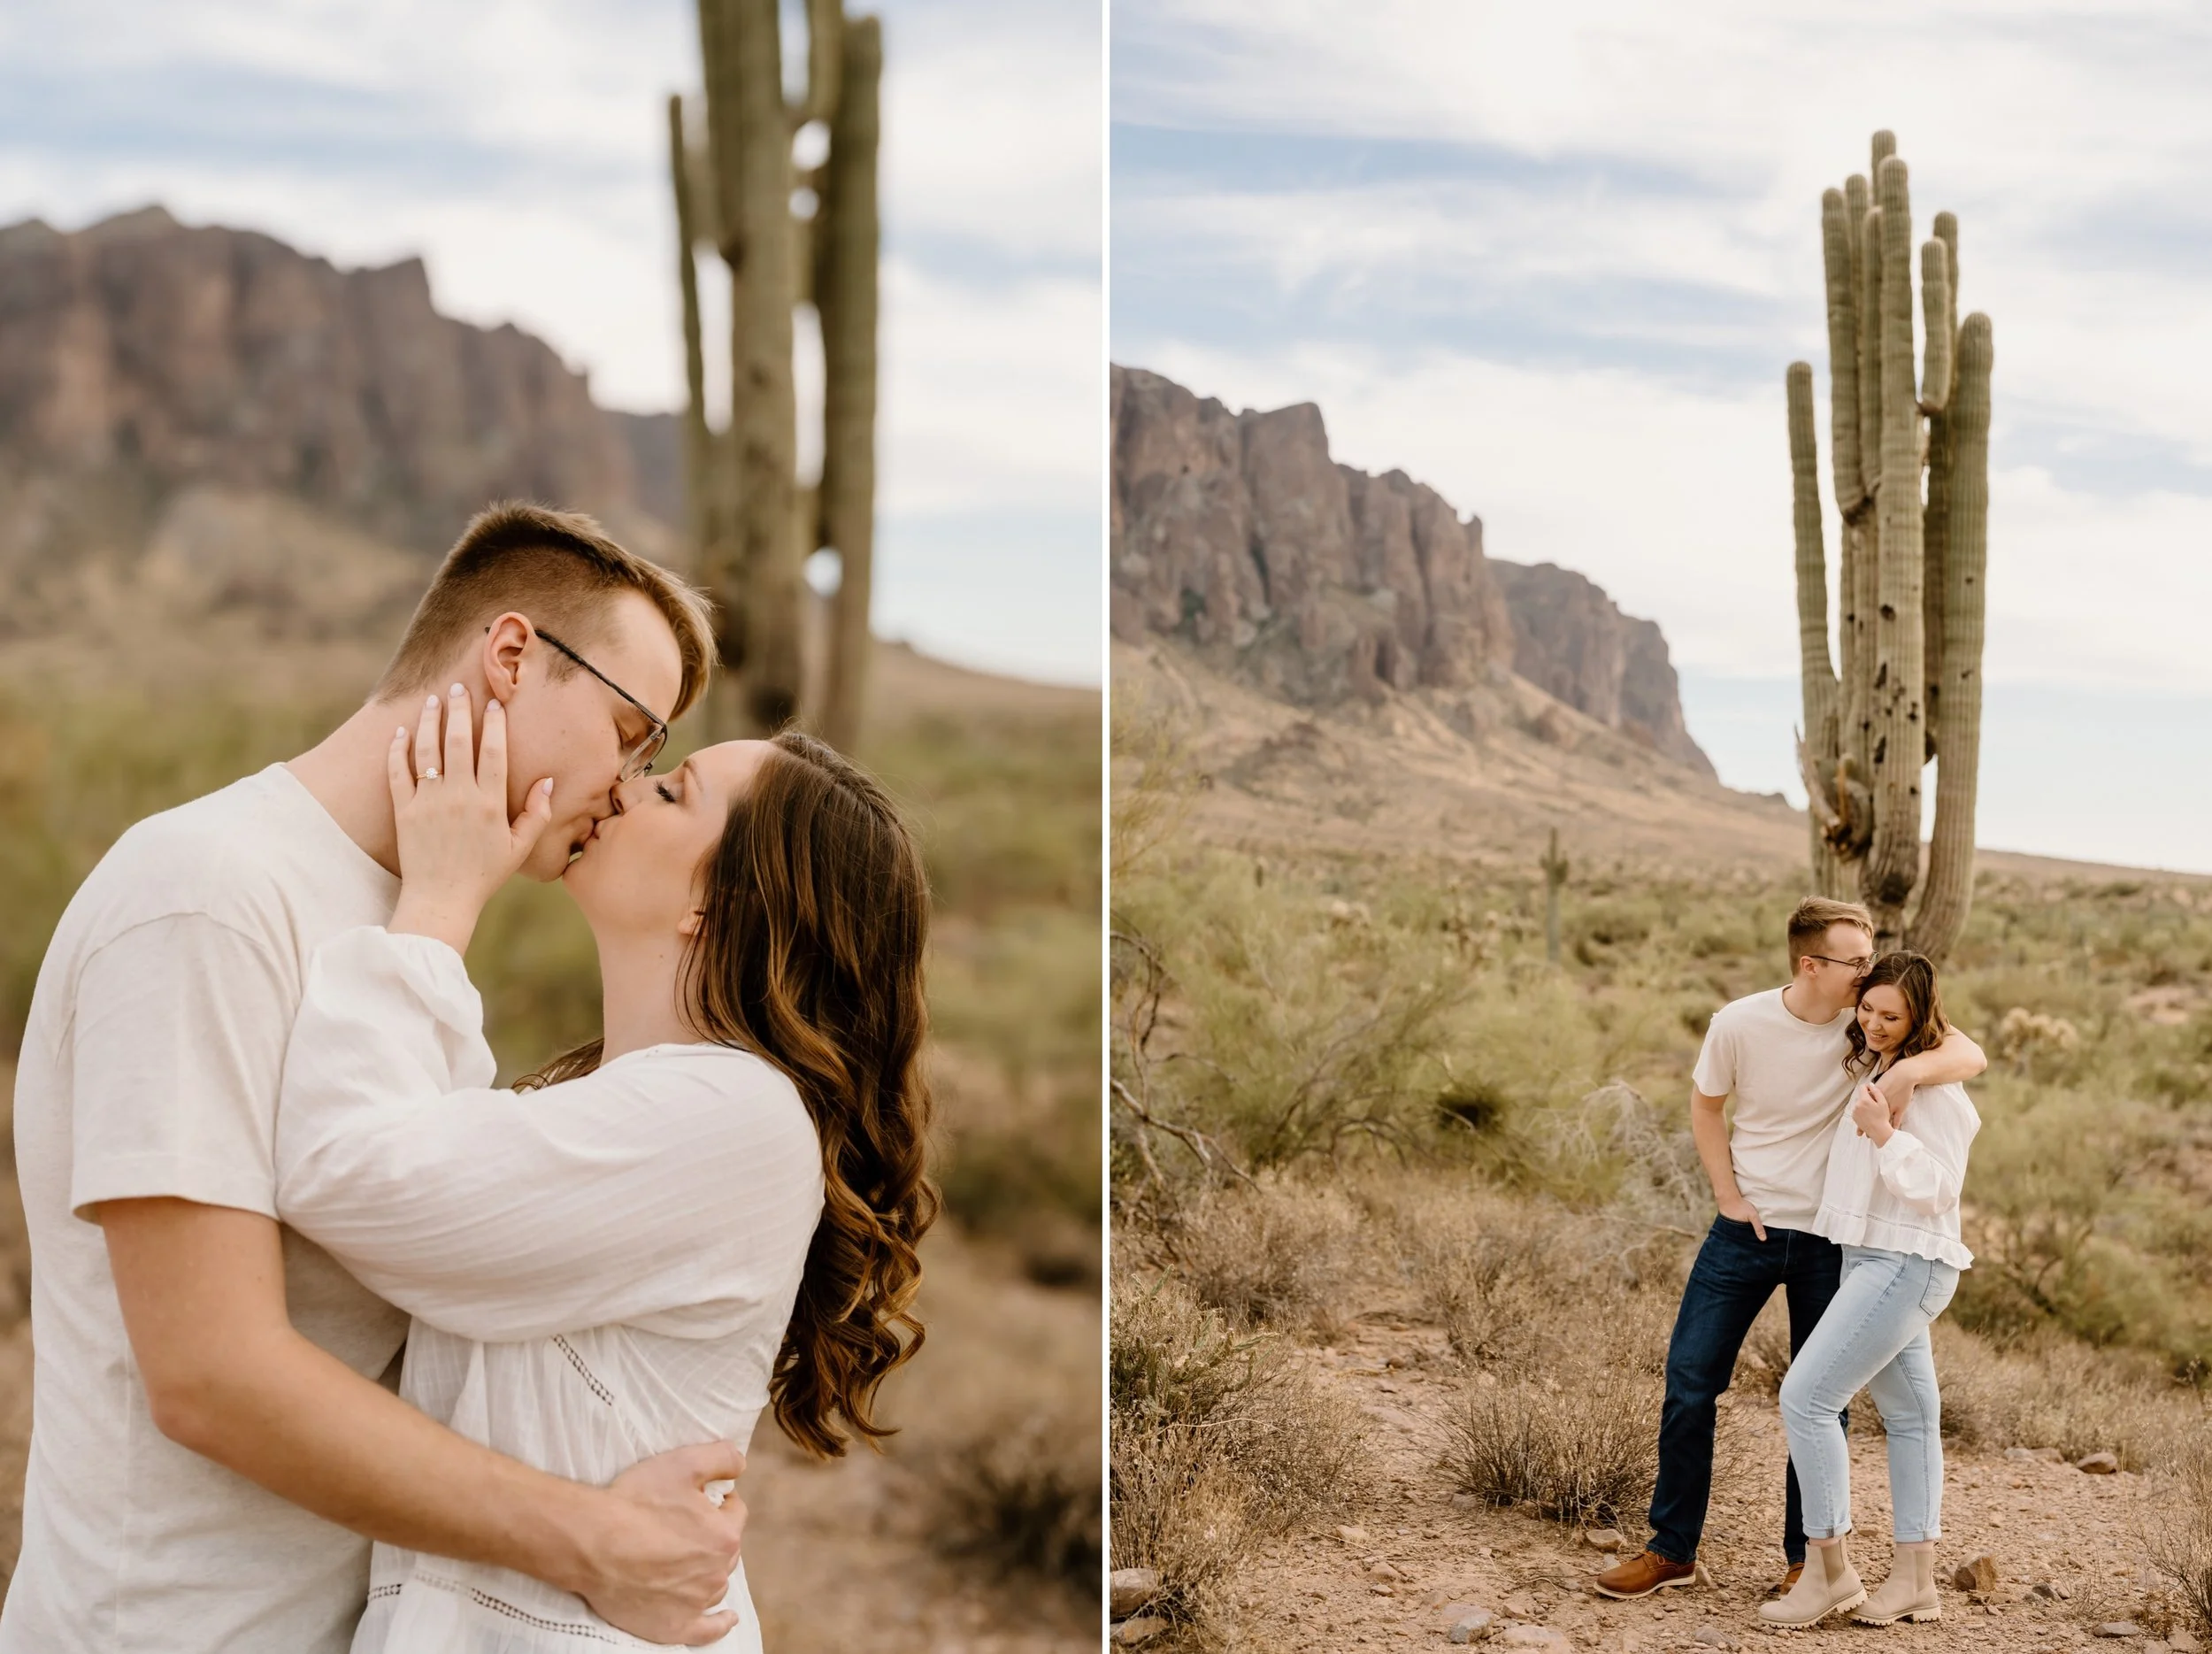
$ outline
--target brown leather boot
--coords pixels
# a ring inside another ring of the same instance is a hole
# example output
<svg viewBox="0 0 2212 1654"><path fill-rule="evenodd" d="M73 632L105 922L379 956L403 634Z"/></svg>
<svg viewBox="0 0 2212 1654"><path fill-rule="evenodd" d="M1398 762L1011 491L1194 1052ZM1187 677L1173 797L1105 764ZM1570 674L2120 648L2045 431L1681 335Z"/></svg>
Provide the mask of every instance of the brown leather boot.
<svg viewBox="0 0 2212 1654"><path fill-rule="evenodd" d="M1694 1563L1676 1563L1647 1550L1601 1573L1592 1581L1594 1589L1602 1596L1618 1600L1630 1600L1646 1596L1662 1589L1692 1586L1696 1581Z"/></svg>
<svg viewBox="0 0 2212 1654"><path fill-rule="evenodd" d="M1785 1576L1779 1582L1769 1588L1768 1595L1770 1598L1783 1596L1795 1588L1803 1571L1804 1563L1799 1562L1790 1565Z"/></svg>

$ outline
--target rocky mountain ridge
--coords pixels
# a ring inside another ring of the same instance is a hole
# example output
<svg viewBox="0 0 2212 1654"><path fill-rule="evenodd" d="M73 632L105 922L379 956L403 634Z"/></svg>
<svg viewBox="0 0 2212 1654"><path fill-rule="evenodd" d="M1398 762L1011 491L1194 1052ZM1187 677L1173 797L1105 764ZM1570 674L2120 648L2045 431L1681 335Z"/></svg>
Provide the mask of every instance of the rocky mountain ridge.
<svg viewBox="0 0 2212 1654"><path fill-rule="evenodd" d="M1577 711L1708 778L1714 771L1683 722L1677 681L1657 625L1624 616L1594 582L1547 564L1527 568L1486 557L1479 517L1462 517L1435 489L1397 470L1373 476L1333 460L1320 410L1312 404L1238 414L1154 373L1112 366L1111 614L1114 635L1126 643L1170 635L1190 643L1208 664L1292 704L1321 709L1351 701L1379 704L1397 694L1495 689L1517 673Z"/></svg>
<svg viewBox="0 0 2212 1654"><path fill-rule="evenodd" d="M0 635L35 634L91 600L90 570L135 590L150 570L215 606L264 610L279 622L309 601L320 568L352 567L365 541L394 554L372 585L412 589L472 512L499 497L527 497L593 512L641 550L664 555L681 505L672 418L610 413L549 344L516 327L479 327L438 313L421 260L346 271L257 232L182 225L157 205L65 233L33 219L0 229ZM345 610L388 626L390 606L347 576Z"/></svg>

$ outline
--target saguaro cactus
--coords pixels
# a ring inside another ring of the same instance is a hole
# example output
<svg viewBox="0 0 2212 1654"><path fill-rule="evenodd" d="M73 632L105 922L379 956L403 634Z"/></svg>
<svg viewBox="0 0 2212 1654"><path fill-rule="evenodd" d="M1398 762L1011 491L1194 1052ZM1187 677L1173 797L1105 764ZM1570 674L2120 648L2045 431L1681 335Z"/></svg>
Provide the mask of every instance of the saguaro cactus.
<svg viewBox="0 0 2212 1654"><path fill-rule="evenodd" d="M805 593L802 572L808 553L826 544L838 550L843 573L825 648L823 734L849 748L856 734L867 647L874 481L878 93L882 53L875 19L847 19L840 0L808 0L808 86L798 102L785 99L778 0L696 0L706 94L703 147L687 142L681 99L671 99L672 175L676 195L689 399L686 418L687 523L702 578L718 601L721 680L708 706L714 736L771 731L801 716ZM796 474L797 416L793 367L795 309L819 298L826 373L823 487L803 489ZM703 245L721 255L731 273L731 412L726 431L712 431L703 411L700 310L694 261ZM800 127L819 120L830 128L829 154L818 170L796 170L792 142ZM794 216L803 185L817 203L811 217Z"/></svg>
<svg viewBox="0 0 2212 1654"><path fill-rule="evenodd" d="M1872 187L1860 175L1824 194L1822 220L1830 343L1832 486L1839 518L1840 672L1831 664L1811 365L1794 362L1786 374L1805 728L1799 747L1813 823L1811 884L1824 894L1856 893L1876 917L1878 945L1907 945L1940 959L1958 937L1970 907L1984 622L1991 327L1985 314L1957 320L1957 225L1950 213L1937 215L1934 237L1919 247L1924 358L1916 362L1909 173L1889 133L1873 138ZM1938 763L1935 832L1923 868L1921 774L1931 758Z"/></svg>
<svg viewBox="0 0 2212 1654"><path fill-rule="evenodd" d="M1570 872L1570 863L1560 849L1557 827L1552 827L1547 850L1540 864L1546 878L1546 941L1548 963L1555 966L1561 960L1561 893Z"/></svg>

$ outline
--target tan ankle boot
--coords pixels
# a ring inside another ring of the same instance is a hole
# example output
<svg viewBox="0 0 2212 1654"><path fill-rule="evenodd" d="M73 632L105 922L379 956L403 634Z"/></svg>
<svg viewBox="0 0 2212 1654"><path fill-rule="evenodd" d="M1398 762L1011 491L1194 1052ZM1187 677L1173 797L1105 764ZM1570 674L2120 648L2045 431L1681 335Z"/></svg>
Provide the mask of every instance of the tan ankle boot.
<svg viewBox="0 0 2212 1654"><path fill-rule="evenodd" d="M1759 1604L1759 1617L1768 1625L1788 1628L1808 1628L1834 1612L1855 1608L1866 1600L1866 1593L1848 1555L1848 1535L1832 1545L1809 1545L1805 1569L1794 1589L1778 1601Z"/></svg>
<svg viewBox="0 0 2212 1654"><path fill-rule="evenodd" d="M1856 1622L1871 1625L1889 1625L1901 1619L1915 1623L1939 1619L1942 1615L1937 1591L1933 1547L1901 1548L1895 1552L1891 1575L1852 1615Z"/></svg>

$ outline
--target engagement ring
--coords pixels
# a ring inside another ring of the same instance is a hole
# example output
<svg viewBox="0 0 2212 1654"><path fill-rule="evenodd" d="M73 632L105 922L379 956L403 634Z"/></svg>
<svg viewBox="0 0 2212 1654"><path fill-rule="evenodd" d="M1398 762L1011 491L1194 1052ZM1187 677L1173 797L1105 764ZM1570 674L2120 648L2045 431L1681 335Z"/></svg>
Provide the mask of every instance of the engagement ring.
<svg viewBox="0 0 2212 1654"><path fill-rule="evenodd" d="M434 765L425 769L421 773L421 779L426 781L438 779L441 772Z"/></svg>

